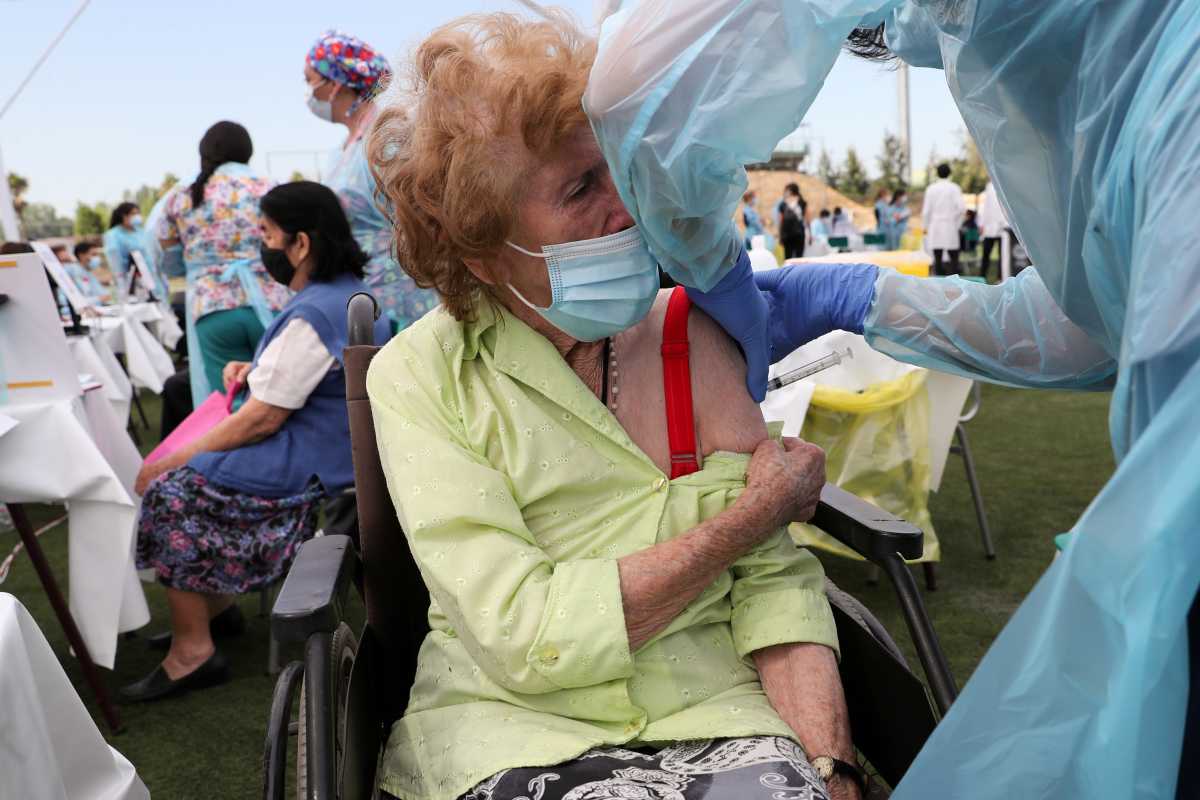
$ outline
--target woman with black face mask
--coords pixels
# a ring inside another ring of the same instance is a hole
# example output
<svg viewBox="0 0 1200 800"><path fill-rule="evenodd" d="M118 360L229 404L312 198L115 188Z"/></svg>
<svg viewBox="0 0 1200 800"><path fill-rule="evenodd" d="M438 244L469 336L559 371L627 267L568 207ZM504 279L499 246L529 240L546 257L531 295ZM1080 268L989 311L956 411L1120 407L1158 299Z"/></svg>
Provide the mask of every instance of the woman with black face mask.
<svg viewBox="0 0 1200 800"><path fill-rule="evenodd" d="M198 407L212 390L220 390L226 363L249 361L265 328L290 296L286 287L273 281L260 264L259 200L275 183L248 166L254 148L247 130L235 122L222 121L212 126L199 142L200 170L193 184L176 186L164 202L164 210L153 231L164 250L181 244L187 277L186 322L192 401Z"/></svg>
<svg viewBox="0 0 1200 800"><path fill-rule="evenodd" d="M263 334L251 361L227 364L224 377L226 385L246 384L249 396L240 409L196 441L160 460L144 465L135 488L143 497L138 530L137 557L138 568L152 568L167 591L172 631L150 641L168 651L161 665L145 678L121 690L126 700L149 700L225 681L229 668L212 639L239 633L245 626L233 598L275 582L285 574L300 543L315 533L320 502L354 484L341 356L347 343L346 306L352 294L369 291L361 278L368 259L354 239L338 198L328 187L312 182L294 182L274 188L261 199L261 262L277 284L295 292ZM376 325L376 344L384 345L391 332L385 316Z"/></svg>

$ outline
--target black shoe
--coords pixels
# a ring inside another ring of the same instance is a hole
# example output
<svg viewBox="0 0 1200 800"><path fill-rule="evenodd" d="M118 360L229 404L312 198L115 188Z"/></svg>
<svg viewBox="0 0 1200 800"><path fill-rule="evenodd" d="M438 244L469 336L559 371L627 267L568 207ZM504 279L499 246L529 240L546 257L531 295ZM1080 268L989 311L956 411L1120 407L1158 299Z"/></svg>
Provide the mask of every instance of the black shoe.
<svg viewBox="0 0 1200 800"><path fill-rule="evenodd" d="M118 694L123 702L135 702L152 701L192 690L216 686L229 680L229 669L227 661L219 651L215 651L201 666L177 680L172 680L160 664L148 675L142 679L119 689Z"/></svg>
<svg viewBox="0 0 1200 800"><path fill-rule="evenodd" d="M215 639L231 638L244 633L246 626L245 618L238 605L233 604L221 612L210 620L210 635ZM169 650L173 636L169 630L165 632L147 637L147 644L152 649L165 651Z"/></svg>

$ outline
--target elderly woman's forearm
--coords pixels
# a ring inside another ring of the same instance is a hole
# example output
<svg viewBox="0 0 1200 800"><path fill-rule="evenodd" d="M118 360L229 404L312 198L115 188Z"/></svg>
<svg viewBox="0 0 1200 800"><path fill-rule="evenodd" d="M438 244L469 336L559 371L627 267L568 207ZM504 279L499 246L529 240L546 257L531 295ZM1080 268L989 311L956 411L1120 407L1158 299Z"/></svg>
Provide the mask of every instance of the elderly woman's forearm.
<svg viewBox="0 0 1200 800"><path fill-rule="evenodd" d="M820 644L797 642L766 647L754 652L753 657L765 692L774 709L795 733L809 758L827 754L851 763L855 759L846 704L835 655L832 649Z"/></svg>
<svg viewBox="0 0 1200 800"><path fill-rule="evenodd" d="M736 503L723 512L675 538L617 560L630 653L638 650L666 627L714 581L746 552L761 541L769 531L758 514L752 511L750 504Z"/></svg>

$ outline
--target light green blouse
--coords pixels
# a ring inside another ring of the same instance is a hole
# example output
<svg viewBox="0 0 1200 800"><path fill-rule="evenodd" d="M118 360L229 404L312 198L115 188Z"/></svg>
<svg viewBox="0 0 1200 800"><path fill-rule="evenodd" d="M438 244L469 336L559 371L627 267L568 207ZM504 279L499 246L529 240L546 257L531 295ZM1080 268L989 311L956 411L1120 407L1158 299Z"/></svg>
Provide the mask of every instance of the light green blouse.
<svg viewBox="0 0 1200 800"><path fill-rule="evenodd" d="M697 473L670 481L638 447L546 339L506 312L484 308L474 323L460 323L439 308L396 337L375 358L367 377L383 468L407 538L431 594L430 633L423 644L408 710L391 732L381 770L381 787L400 798L450 800L503 768L558 764L599 745L765 734L793 736L766 699L749 653L785 642L817 642L836 648L836 633L818 561L781 531L747 554L647 645L629 653L616 559L680 534L727 508L743 488L747 455L713 453Z"/></svg>

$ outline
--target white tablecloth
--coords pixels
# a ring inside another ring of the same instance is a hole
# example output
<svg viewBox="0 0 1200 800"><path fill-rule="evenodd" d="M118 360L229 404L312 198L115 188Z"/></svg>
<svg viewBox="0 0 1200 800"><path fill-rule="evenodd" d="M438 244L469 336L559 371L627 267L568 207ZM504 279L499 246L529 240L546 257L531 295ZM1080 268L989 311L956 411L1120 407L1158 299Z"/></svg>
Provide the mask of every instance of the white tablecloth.
<svg viewBox="0 0 1200 800"><path fill-rule="evenodd" d="M153 310L147 311L148 306L128 306L133 310L123 314L86 319L85 324L116 353L124 353L129 376L135 388L148 388L158 395L163 391L163 382L175 372L174 364L162 344L136 316L153 316Z"/></svg>
<svg viewBox="0 0 1200 800"><path fill-rule="evenodd" d="M0 724L0 798L28 800L142 800L151 797L130 762L106 743L32 617L13 596L0 593L0 707L4 723Z"/></svg>
<svg viewBox="0 0 1200 800"><path fill-rule="evenodd" d="M141 302L128 304L118 307L122 313L130 319L143 323L165 347L173 349L183 334L173 311L168 305L157 303Z"/></svg>
<svg viewBox="0 0 1200 800"><path fill-rule="evenodd" d="M138 628L150 621L148 608L134 568L135 525L139 508L132 487L142 460L102 391L92 391L77 399L2 406L3 414L18 421L17 427L0 437L0 502L66 502L69 516L69 606L95 663L111 669L114 664L118 633Z"/></svg>
<svg viewBox="0 0 1200 800"><path fill-rule="evenodd" d="M112 406L118 422L124 425L128 422L133 389L131 382L108 345L102 338L93 339L87 336L69 336L68 341L69 349L80 374L87 374L103 384L103 393Z"/></svg>

